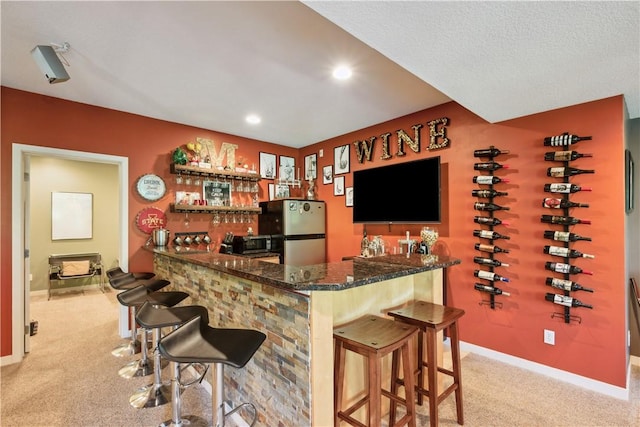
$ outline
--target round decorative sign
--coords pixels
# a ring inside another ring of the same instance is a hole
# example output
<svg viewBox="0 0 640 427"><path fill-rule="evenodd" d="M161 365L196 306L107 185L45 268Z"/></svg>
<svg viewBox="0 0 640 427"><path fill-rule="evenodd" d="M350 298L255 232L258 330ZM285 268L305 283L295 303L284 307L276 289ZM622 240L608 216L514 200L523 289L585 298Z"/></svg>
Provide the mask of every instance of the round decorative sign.
<svg viewBox="0 0 640 427"><path fill-rule="evenodd" d="M139 195L144 199L150 201L156 201L164 196L166 191L166 187L165 183L163 179L157 175L153 174L145 174L139 178L136 184L136 189Z"/></svg>
<svg viewBox="0 0 640 427"><path fill-rule="evenodd" d="M161 210L157 208L153 207L148 207L150 208L145 208L138 213L136 217L136 224L139 229L143 232L147 234L151 234L154 229L161 228L165 228L166 224L166 217L165 213Z"/></svg>

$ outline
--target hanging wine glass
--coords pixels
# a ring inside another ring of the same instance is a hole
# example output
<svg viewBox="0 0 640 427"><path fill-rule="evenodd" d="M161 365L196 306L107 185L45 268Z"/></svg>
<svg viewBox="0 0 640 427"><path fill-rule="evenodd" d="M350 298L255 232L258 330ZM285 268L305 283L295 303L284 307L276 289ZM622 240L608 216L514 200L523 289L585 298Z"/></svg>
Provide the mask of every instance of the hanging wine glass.
<svg viewBox="0 0 640 427"><path fill-rule="evenodd" d="M190 223L190 219L188 213L185 212L184 225L187 228L189 228Z"/></svg>
<svg viewBox="0 0 640 427"><path fill-rule="evenodd" d="M215 226L219 226L221 222L221 218L219 212L215 211L217 212L214 212L212 220L212 224Z"/></svg>

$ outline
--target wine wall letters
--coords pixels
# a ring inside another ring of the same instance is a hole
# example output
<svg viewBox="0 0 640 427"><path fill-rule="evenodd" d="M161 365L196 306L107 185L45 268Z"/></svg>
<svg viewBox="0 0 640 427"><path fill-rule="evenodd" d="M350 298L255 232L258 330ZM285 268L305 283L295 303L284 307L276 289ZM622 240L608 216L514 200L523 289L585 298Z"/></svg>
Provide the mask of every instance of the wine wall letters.
<svg viewBox="0 0 640 427"><path fill-rule="evenodd" d="M449 119L445 117L427 122L427 126L429 130L429 144L426 150L435 150L445 148L449 146L449 141L446 132ZM406 155L405 149L405 145L415 153L420 153L421 137L421 131L424 126L423 124L417 124L412 126L413 134L412 138L406 131L401 129L396 131L397 149L395 156L401 157ZM378 137L373 136L366 140L361 140L353 142L357 158L360 164L366 161L371 161L372 155L374 150L375 142ZM382 153L380 157L381 160L388 160L394 156L390 152L390 141L392 133L388 132L379 136L382 142Z"/></svg>

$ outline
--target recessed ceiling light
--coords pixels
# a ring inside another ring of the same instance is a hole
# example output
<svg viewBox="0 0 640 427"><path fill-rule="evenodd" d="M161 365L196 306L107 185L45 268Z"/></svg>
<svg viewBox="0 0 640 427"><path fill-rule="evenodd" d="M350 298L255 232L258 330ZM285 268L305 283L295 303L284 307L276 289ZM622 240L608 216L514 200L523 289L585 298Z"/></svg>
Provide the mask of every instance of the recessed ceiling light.
<svg viewBox="0 0 640 427"><path fill-rule="evenodd" d="M247 116L245 120L250 124L254 124L252 125L258 124L261 122L261 118L258 116L254 114L251 114Z"/></svg>
<svg viewBox="0 0 640 427"><path fill-rule="evenodd" d="M340 80L344 80L348 79L352 76L352 72L351 68L345 65L340 65L335 68L333 72L333 77Z"/></svg>

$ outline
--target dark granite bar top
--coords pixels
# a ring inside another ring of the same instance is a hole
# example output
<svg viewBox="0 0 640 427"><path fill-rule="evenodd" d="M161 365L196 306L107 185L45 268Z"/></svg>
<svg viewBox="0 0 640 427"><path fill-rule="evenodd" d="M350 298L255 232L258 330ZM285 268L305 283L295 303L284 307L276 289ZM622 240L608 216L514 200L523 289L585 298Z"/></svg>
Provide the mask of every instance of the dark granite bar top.
<svg viewBox="0 0 640 427"><path fill-rule="evenodd" d="M292 291L304 291L319 290L336 291L360 286L460 264L460 260L446 256L437 256L412 254L408 257L404 255L390 255L368 258L356 257L350 260L329 263L300 266L284 265L261 261L257 258L252 258L209 252L176 252L172 249L144 247L155 254L178 259L264 284Z"/></svg>

